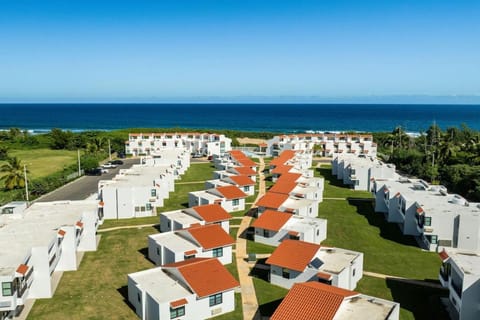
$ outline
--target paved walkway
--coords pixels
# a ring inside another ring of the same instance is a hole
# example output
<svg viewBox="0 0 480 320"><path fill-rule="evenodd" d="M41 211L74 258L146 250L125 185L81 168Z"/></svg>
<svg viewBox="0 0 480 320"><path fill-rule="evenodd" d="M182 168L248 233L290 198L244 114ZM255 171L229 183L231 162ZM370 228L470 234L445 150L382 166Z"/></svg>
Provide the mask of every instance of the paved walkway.
<svg viewBox="0 0 480 320"><path fill-rule="evenodd" d="M247 229L250 225L252 218L249 216L243 216L237 235L236 248L236 260L239 277L239 281L241 286L241 290L243 309L243 319L252 319L259 318L257 311L259 307L252 278L249 275L251 267L245 259L247 258L247 240L240 237ZM260 164L258 169L259 175L259 190L257 198L255 202L262 196L265 194L265 178L263 172L265 165L263 158L260 158Z"/></svg>

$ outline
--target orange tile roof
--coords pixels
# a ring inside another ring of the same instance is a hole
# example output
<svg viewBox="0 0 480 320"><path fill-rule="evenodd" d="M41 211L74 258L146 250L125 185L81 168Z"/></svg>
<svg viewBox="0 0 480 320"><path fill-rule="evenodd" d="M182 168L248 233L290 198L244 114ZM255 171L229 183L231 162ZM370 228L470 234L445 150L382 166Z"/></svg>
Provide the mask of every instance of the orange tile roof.
<svg viewBox="0 0 480 320"><path fill-rule="evenodd" d="M184 298L174 301L170 302L170 307L173 308L177 308L181 306L185 305L189 302Z"/></svg>
<svg viewBox="0 0 480 320"><path fill-rule="evenodd" d="M233 170L234 170L240 175L246 175L250 176L258 174L255 171L249 167L234 167Z"/></svg>
<svg viewBox="0 0 480 320"><path fill-rule="evenodd" d="M252 227L258 228L275 231L279 231L284 224L293 216L289 213L271 210L267 210L262 213L260 217L253 222Z"/></svg>
<svg viewBox="0 0 480 320"><path fill-rule="evenodd" d="M447 252L443 249L440 253L439 251L439 257L440 257L442 261L444 261L449 258L449 256Z"/></svg>
<svg viewBox="0 0 480 320"><path fill-rule="evenodd" d="M270 165L276 166L285 164L288 160L292 159L295 155L295 151L291 150L284 150L278 157L270 161Z"/></svg>
<svg viewBox="0 0 480 320"><path fill-rule="evenodd" d="M277 165L272 171L271 169L271 173L276 174L282 174L287 173L294 167L290 165Z"/></svg>
<svg viewBox="0 0 480 320"><path fill-rule="evenodd" d="M345 298L357 295L358 293L317 282L307 282L303 283L295 283L278 307L270 319L273 320L332 320Z"/></svg>
<svg viewBox="0 0 480 320"><path fill-rule="evenodd" d="M185 251L184 254L185 256L189 256L194 255L198 253L197 250L188 250L190 251Z"/></svg>
<svg viewBox="0 0 480 320"><path fill-rule="evenodd" d="M235 160L243 166L248 167L257 167L258 165L257 163L252 160L248 158L240 158Z"/></svg>
<svg viewBox="0 0 480 320"><path fill-rule="evenodd" d="M184 278L187 284L197 295L200 298L206 297L218 293L234 289L240 285L238 282L220 262L215 258L195 258L163 266L166 268L176 268Z"/></svg>
<svg viewBox="0 0 480 320"><path fill-rule="evenodd" d="M81 221L77 221L79 222L76 222L75 226L80 227L78 228L83 228L83 224L84 225Z"/></svg>
<svg viewBox="0 0 480 320"><path fill-rule="evenodd" d="M244 198L248 196L241 190L238 187L234 186L225 186L221 187L217 187L216 189L221 195L227 199L233 199Z"/></svg>
<svg viewBox="0 0 480 320"><path fill-rule="evenodd" d="M311 261L317 252L320 248L320 245L315 244L302 241L298 240L294 240L286 239L279 245L267 260L266 263L301 272L303 272L307 266Z"/></svg>
<svg viewBox="0 0 480 320"><path fill-rule="evenodd" d="M28 266L24 264L20 264L17 269L16 272L24 275L27 273L29 267Z"/></svg>
<svg viewBox="0 0 480 320"><path fill-rule="evenodd" d="M236 242L220 225L216 224L210 224L204 226L196 227L192 227L185 230L206 250L232 245Z"/></svg>
<svg viewBox="0 0 480 320"><path fill-rule="evenodd" d="M267 192L264 196L257 201L256 205L259 206L267 208L277 209L287 200L289 196L288 195L270 192Z"/></svg>
<svg viewBox="0 0 480 320"><path fill-rule="evenodd" d="M296 181L290 180L284 180L280 179L269 189L269 193L270 192L285 194L289 194L297 185Z"/></svg>
<svg viewBox="0 0 480 320"><path fill-rule="evenodd" d="M217 204L207 204L209 205L196 206L192 208L192 209L200 215L205 222L210 223L228 220L232 218L232 217L224 208Z"/></svg>
<svg viewBox="0 0 480 320"><path fill-rule="evenodd" d="M288 231L288 235L295 236L296 238L299 234L299 232L297 231Z"/></svg>
<svg viewBox="0 0 480 320"><path fill-rule="evenodd" d="M317 275L317 277L323 279L327 280L331 280L332 279L332 275L328 273L324 272L318 272Z"/></svg>
<svg viewBox="0 0 480 320"><path fill-rule="evenodd" d="M59 230L58 233L58 235L62 237L63 236L66 234L66 231L62 230Z"/></svg>
<svg viewBox="0 0 480 320"><path fill-rule="evenodd" d="M294 173L286 172L288 173L283 173L279 179L278 178L277 183L281 181L287 181L285 180L295 181L302 177L302 174L298 173Z"/></svg>
<svg viewBox="0 0 480 320"><path fill-rule="evenodd" d="M255 183L252 179L247 176L243 175L238 175L240 176L230 176L229 178L238 185L241 186L246 186L255 185Z"/></svg>

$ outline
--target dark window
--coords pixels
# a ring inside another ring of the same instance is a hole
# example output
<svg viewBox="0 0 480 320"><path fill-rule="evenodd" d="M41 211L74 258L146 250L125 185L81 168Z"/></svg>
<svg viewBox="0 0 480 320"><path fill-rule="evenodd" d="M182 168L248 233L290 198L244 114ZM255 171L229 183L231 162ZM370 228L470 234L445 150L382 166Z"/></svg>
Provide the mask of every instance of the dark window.
<svg viewBox="0 0 480 320"><path fill-rule="evenodd" d="M431 226L431 222L432 218L430 217L425 217L424 220L424 225L427 226Z"/></svg>
<svg viewBox="0 0 480 320"><path fill-rule="evenodd" d="M216 295L209 296L209 305L210 307L221 304L223 302L222 297L222 293L218 293L220 294L214 294Z"/></svg>
<svg viewBox="0 0 480 320"><path fill-rule="evenodd" d="M13 294L13 287L12 282L2 282L2 295L5 296L12 296Z"/></svg>
<svg viewBox="0 0 480 320"><path fill-rule="evenodd" d="M290 279L290 273L289 269L284 269L286 268L282 269L282 277L288 279Z"/></svg>
<svg viewBox="0 0 480 320"><path fill-rule="evenodd" d="M182 307L174 308L170 308L170 319L172 319L186 315L185 314L185 306L180 306Z"/></svg>
<svg viewBox="0 0 480 320"><path fill-rule="evenodd" d="M223 248L216 248L212 250L212 253L213 257L222 257L223 255Z"/></svg>

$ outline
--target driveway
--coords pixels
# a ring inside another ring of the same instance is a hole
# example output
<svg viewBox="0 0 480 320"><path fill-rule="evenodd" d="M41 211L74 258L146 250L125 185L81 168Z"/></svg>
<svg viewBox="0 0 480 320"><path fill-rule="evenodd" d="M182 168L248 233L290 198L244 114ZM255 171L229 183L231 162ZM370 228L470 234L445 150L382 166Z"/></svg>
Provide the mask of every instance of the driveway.
<svg viewBox="0 0 480 320"><path fill-rule="evenodd" d="M114 169L108 169L109 173L105 173L100 176L84 176L43 196L35 201L40 202L66 200L82 200L97 192L98 184L99 180L110 180L122 169L130 168L134 164L139 163L139 159L123 159L124 164Z"/></svg>

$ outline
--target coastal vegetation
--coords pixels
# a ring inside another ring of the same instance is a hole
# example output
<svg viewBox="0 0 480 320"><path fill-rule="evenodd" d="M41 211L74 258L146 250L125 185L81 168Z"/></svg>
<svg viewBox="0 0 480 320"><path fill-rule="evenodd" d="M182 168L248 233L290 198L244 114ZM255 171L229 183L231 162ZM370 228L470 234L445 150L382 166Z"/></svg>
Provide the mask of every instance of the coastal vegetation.
<svg viewBox="0 0 480 320"><path fill-rule="evenodd" d="M445 185L449 191L459 194L472 201L480 201L480 133L463 124L460 128L452 127L443 130L435 124L432 124L427 131L415 137L407 134L401 127L397 127L390 133L374 133L374 139L377 143L380 156L386 161L395 164L398 170L408 175L414 176Z"/></svg>

